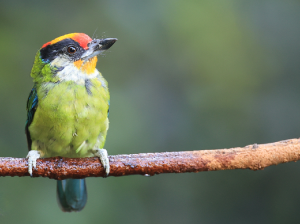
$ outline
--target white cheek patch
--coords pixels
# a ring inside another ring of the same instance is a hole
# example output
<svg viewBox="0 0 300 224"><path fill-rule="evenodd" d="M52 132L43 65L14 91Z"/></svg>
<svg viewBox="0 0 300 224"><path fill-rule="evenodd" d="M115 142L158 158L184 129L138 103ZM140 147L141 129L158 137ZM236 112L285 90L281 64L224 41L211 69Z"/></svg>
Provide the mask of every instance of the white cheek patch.
<svg viewBox="0 0 300 224"><path fill-rule="evenodd" d="M51 65L51 66L59 68L59 67L63 67L67 66L70 62L69 58L67 56L61 55L57 57L50 63Z"/></svg>

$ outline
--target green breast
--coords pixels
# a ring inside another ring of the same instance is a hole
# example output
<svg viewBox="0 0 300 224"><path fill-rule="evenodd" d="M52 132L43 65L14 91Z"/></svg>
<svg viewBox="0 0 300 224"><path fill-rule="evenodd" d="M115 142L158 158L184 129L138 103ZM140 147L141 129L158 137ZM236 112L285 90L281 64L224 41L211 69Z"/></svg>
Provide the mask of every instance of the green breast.
<svg viewBox="0 0 300 224"><path fill-rule="evenodd" d="M37 89L39 102L32 122L29 128L30 134L32 141L32 149L42 151L45 157L59 156L70 157L83 157L92 156L91 150L95 148L102 148L105 142L108 125L107 113L108 109L109 93L107 87L102 85L102 83L96 78L90 81L88 86L77 84L71 81L63 82L56 84L46 84L42 85Z"/></svg>

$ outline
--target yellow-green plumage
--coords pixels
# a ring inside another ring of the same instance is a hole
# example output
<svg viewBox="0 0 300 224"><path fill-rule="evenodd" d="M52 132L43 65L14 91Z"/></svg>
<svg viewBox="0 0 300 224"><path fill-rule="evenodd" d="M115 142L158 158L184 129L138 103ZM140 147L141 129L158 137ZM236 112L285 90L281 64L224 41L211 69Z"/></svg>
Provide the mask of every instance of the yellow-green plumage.
<svg viewBox="0 0 300 224"><path fill-rule="evenodd" d="M91 84L89 88L91 94L89 94L84 84L78 84L72 81L63 81L57 84L49 83L37 84L37 94L39 101L32 123L29 127L32 143L32 150L39 150L44 153L44 157L60 156L67 157L84 157L93 156L91 149L102 148L105 142L108 125L108 121L107 114L108 110L109 94L106 82L99 72L99 76L91 80Z"/></svg>
<svg viewBox="0 0 300 224"><path fill-rule="evenodd" d="M34 64L31 73L34 82L34 86L29 96L27 104L27 118L25 130L27 137L29 152L27 156L28 160L28 171L32 176L32 168L36 166L36 159L40 157L52 157L56 156L76 158L96 156L99 157L107 175L109 172L109 162L107 152L103 147L104 146L109 123L108 118L108 114L110 98L106 81L95 67L97 62L97 55L110 47L116 42L116 38L96 39L93 40L85 34L79 33L72 33L57 38L43 45L36 55ZM84 179L69 179L67 180L57 181L57 197L60 205L63 211L79 211L83 209L87 200L86 184Z"/></svg>

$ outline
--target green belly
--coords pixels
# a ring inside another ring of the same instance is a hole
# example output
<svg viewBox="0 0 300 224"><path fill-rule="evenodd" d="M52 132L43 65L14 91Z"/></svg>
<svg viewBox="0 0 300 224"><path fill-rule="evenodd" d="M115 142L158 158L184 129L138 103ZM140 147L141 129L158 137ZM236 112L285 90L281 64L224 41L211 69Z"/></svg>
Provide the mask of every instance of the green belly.
<svg viewBox="0 0 300 224"><path fill-rule="evenodd" d="M108 126L108 121L107 117L109 94L107 89L101 86L95 87L91 87L91 92L89 95L84 85L79 85L72 82L65 82L52 86L45 95L45 88L41 87L38 91L38 98L39 100L37 109L34 115L34 119L29 128L30 134L32 141L32 150L40 150L44 157L60 156L67 157L85 157L92 156L91 150L95 148L102 148L105 142L106 134Z"/></svg>

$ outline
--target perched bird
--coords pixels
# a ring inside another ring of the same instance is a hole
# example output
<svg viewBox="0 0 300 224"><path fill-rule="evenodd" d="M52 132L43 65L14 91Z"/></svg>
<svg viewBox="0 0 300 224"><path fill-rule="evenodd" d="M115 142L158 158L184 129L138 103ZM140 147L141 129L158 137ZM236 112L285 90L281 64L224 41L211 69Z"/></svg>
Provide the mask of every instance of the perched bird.
<svg viewBox="0 0 300 224"><path fill-rule="evenodd" d="M82 33L72 33L57 38L43 45L41 49L37 52L31 74L34 84L29 96L27 103L27 119L25 129L29 152L26 158L28 158L28 171L31 176L34 169L36 169L36 160L41 157L53 157L58 156L75 158L90 157L95 156L99 157L108 176L110 170L107 152L103 147L105 143L107 131L109 126L108 118L110 99L107 82L96 68L97 59L97 55L110 48L117 40L116 38L92 39L87 35ZM68 180L57 181L57 195L58 201L63 211L79 211L83 209L87 200L87 195L85 179L66 179Z"/></svg>

